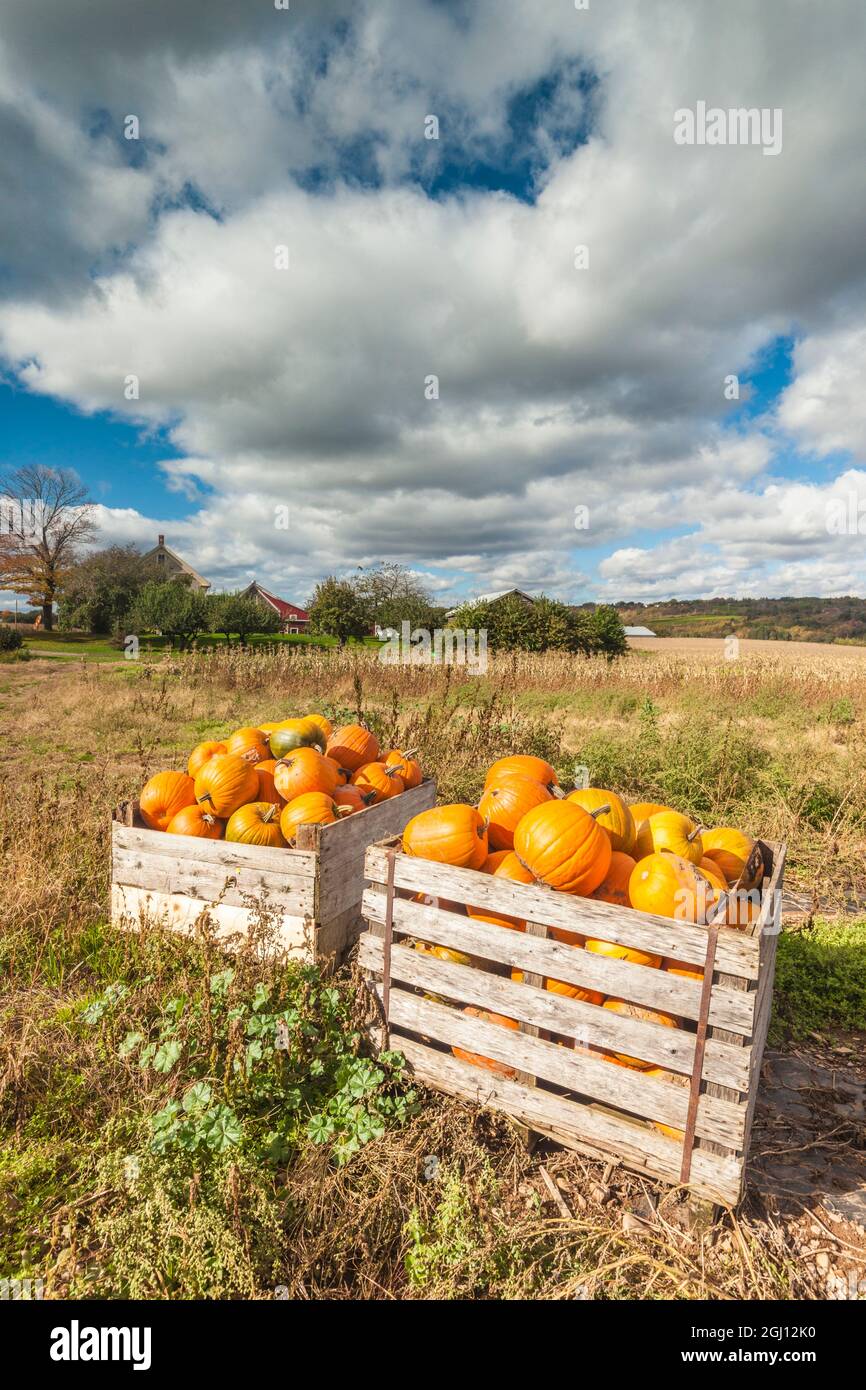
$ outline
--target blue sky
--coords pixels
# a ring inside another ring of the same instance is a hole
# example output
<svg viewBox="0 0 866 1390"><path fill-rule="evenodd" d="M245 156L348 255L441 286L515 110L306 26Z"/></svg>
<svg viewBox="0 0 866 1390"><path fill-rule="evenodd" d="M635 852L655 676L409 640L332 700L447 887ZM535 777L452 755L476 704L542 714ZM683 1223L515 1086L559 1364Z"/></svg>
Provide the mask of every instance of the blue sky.
<svg viewBox="0 0 866 1390"><path fill-rule="evenodd" d="M0 236L0 412L3 469L35 460L76 470L98 505L99 541L150 544L157 529L219 588L258 578L285 597L303 600L321 575L391 558L413 567L444 600L515 585L572 600L866 591L861 539L828 533L828 507L864 487L866 315L866 108L858 62L866 21L856 0L830 0L835 22L774 0L691 7L659 0L652 16L635 0L578 12L570 6L436 3L432 0L301 0L280 14L219 1L189 10L158 0L118 21L110 0L49 0L50 25L23 0L9 0L0 47L0 131L15 189ZM676 110L701 102L780 109L785 119L781 152L769 159L758 146L682 147L673 140ZM140 400L122 400L126 373L140 377ZM574 505L589 507L589 529L574 531ZM742 399L726 401L722 386L738 373ZM289 504L290 531L275 531L273 515ZM130 112L139 119L140 139L123 138ZM277 269L276 250L289 248L289 270Z"/></svg>

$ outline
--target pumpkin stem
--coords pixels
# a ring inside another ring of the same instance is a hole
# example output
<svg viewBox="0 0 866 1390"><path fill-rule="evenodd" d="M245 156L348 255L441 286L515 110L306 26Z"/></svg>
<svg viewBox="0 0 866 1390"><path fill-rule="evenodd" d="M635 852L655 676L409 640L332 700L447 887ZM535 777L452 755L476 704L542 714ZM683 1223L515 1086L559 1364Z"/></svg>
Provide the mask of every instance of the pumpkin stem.
<svg viewBox="0 0 866 1390"><path fill-rule="evenodd" d="M611 812L612 808L610 803L606 803L596 808L589 813L594 820L601 815L606 814Z"/></svg>
<svg viewBox="0 0 866 1390"><path fill-rule="evenodd" d="M215 822L215 817L207 811L202 814L202 819L205 824L212 826Z"/></svg>
<svg viewBox="0 0 866 1390"><path fill-rule="evenodd" d="M697 836L700 835L704 828L699 823L687 837L687 842L692 843Z"/></svg>
<svg viewBox="0 0 866 1390"><path fill-rule="evenodd" d="M213 807L213 798L211 792L206 792L203 796L199 797L198 800L199 804L206 802L210 802Z"/></svg>
<svg viewBox="0 0 866 1390"><path fill-rule="evenodd" d="M262 814L261 818L262 822L266 824L270 822L276 812L276 806L273 804L269 804L268 809Z"/></svg>

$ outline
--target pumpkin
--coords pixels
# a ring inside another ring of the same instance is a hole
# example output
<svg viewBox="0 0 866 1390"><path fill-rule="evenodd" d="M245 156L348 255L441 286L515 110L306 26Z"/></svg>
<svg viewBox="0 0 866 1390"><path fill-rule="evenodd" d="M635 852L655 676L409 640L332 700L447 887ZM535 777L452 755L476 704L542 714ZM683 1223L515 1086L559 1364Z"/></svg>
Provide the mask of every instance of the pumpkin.
<svg viewBox="0 0 866 1390"><path fill-rule="evenodd" d="M727 883L716 862L705 855L700 862L698 866L699 871L721 892L727 892Z"/></svg>
<svg viewBox="0 0 866 1390"><path fill-rule="evenodd" d="M340 818L339 809L331 797L322 792L314 791L300 795L284 807L280 815L280 829L287 844L292 844L300 827L309 824L332 824Z"/></svg>
<svg viewBox="0 0 866 1390"><path fill-rule="evenodd" d="M395 766L387 769L382 763L374 761L366 764L352 775L352 785L374 793L374 804L377 804L401 793L404 789L404 784Z"/></svg>
<svg viewBox="0 0 866 1390"><path fill-rule="evenodd" d="M287 803L308 792L322 792L332 797L339 783L338 770L334 762L312 747L303 747L295 750L276 762L274 773L275 788Z"/></svg>
<svg viewBox="0 0 866 1390"><path fill-rule="evenodd" d="M530 883L534 881L531 874L520 862L514 851L504 851L490 856L482 867L482 871L491 873L496 877L522 883ZM525 921L515 917L467 905L466 912L472 918L520 931L525 931ZM491 870L487 867L494 858L498 861Z"/></svg>
<svg viewBox="0 0 866 1390"><path fill-rule="evenodd" d="M330 721L324 716L317 713L305 715L306 722L314 724L321 730L325 744L333 731Z"/></svg>
<svg viewBox="0 0 866 1390"><path fill-rule="evenodd" d="M583 788L571 792L566 799L579 805L591 814L595 813L595 820L609 833L612 850L630 853L634 842L636 831L635 823L630 810L616 793L604 789L594 788Z"/></svg>
<svg viewBox="0 0 866 1390"><path fill-rule="evenodd" d="M554 768L543 759L530 755L513 755L498 760L492 764L487 773L485 781L485 789L502 781L503 777L515 774L528 777L542 784L552 791L553 787L558 787L558 779Z"/></svg>
<svg viewBox="0 0 866 1390"><path fill-rule="evenodd" d="M649 818L653 814L670 811L672 808L659 803L643 802L637 802L631 804L629 808L636 826Z"/></svg>
<svg viewBox="0 0 866 1390"><path fill-rule="evenodd" d="M601 1005L604 999L604 995L592 989L545 977L543 984L545 990L562 996L597 1005ZM512 968L511 973L512 982L522 983L524 978L524 972L517 968Z"/></svg>
<svg viewBox="0 0 866 1390"><path fill-rule="evenodd" d="M661 1067L651 1067L644 1070L642 1076L662 1080L669 1084L676 1085L684 1089L688 1088L690 1084L690 1079L682 1074L673 1072ZM670 1138L682 1142L685 1137L684 1132L661 1121L652 1121L652 1127Z"/></svg>
<svg viewBox="0 0 866 1390"><path fill-rule="evenodd" d="M269 759L271 755L261 733L257 728L246 727L236 730L226 741L226 752L241 757L246 761L254 764Z"/></svg>
<svg viewBox="0 0 866 1390"><path fill-rule="evenodd" d="M140 795L139 803L140 813L146 824L153 830L165 831L168 825L177 813L195 802L195 782L187 773L169 771L155 774L146 784Z"/></svg>
<svg viewBox="0 0 866 1390"><path fill-rule="evenodd" d="M527 811L552 799L551 794L539 781L523 776L513 775L489 786L482 795L478 807L480 815L488 822L488 841L494 850L512 850L514 846L514 830Z"/></svg>
<svg viewBox="0 0 866 1390"><path fill-rule="evenodd" d="M730 827L721 827L701 833L705 856L714 861L728 885L737 884L743 875L749 858L754 847L754 842L739 831Z"/></svg>
<svg viewBox="0 0 866 1390"><path fill-rule="evenodd" d="M680 1021L671 1015L616 998L609 998L602 1004L603 1008L624 1016L661 1025L670 1028L680 1028ZM605 1059L627 1067L645 1071L654 1067L653 1063L613 1051L604 1053Z"/></svg>
<svg viewBox="0 0 866 1390"><path fill-rule="evenodd" d="M479 869L488 856L488 835L483 821L476 808L460 804L451 804L432 808L418 814L409 821L403 832L402 845L404 854L473 869Z"/></svg>
<svg viewBox="0 0 866 1390"><path fill-rule="evenodd" d="M493 874L500 865L511 858L521 867L521 872L528 872L523 870L512 851L507 850L491 851L484 863L481 867L480 871L489 874ZM528 876L526 881L532 882L531 876Z"/></svg>
<svg viewBox="0 0 866 1390"><path fill-rule="evenodd" d="M518 1075L518 1070L505 1064L453 1046L451 1050L454 1056L463 1061L505 1077L514 1078ZM513 1030L519 1030L519 1025L516 1020L471 1006L466 1006L463 1012L470 1016Z"/></svg>
<svg viewBox="0 0 866 1390"><path fill-rule="evenodd" d="M421 784L423 775L420 764L408 754L404 754L399 750L389 750L384 759L384 766L395 768L402 780L406 789L410 789Z"/></svg>
<svg viewBox="0 0 866 1390"><path fill-rule="evenodd" d="M265 742L269 741L271 735L279 726L279 721L271 721L260 724L258 728Z"/></svg>
<svg viewBox="0 0 866 1390"><path fill-rule="evenodd" d="M471 965L475 963L470 955L440 945L436 945L416 939L414 949L417 953L460 964Z"/></svg>
<svg viewBox="0 0 866 1390"><path fill-rule="evenodd" d="M187 770L190 777L194 778L209 759L218 754L224 754L227 750L224 742L206 741L196 745L189 757Z"/></svg>
<svg viewBox="0 0 866 1390"><path fill-rule="evenodd" d="M661 964L661 956L646 952L637 948L609 942L600 939L588 938L584 948L591 953L610 958L622 960L646 966L650 968L659 968Z"/></svg>
<svg viewBox="0 0 866 1390"><path fill-rule="evenodd" d="M328 740L326 751L339 765L354 773L367 764L376 761L379 755L379 744L375 735L360 724L350 724L335 731Z"/></svg>
<svg viewBox="0 0 866 1390"><path fill-rule="evenodd" d="M692 863L672 853L652 853L637 863L629 881L629 894L632 906L638 910L687 922L704 922L709 908L717 901L717 889Z"/></svg>
<svg viewBox="0 0 866 1390"><path fill-rule="evenodd" d="M612 851L609 836L583 808L568 800L551 800L528 811L519 822L514 834L514 848L520 860L536 879L550 887L574 894L588 895L598 887L609 869Z"/></svg>
<svg viewBox="0 0 866 1390"><path fill-rule="evenodd" d="M274 778L276 763L272 758L255 764L255 769L259 782L259 787L256 800L260 802L267 801L279 806L283 806L283 800L276 788Z"/></svg>
<svg viewBox="0 0 866 1390"><path fill-rule="evenodd" d="M270 736L269 745L271 754L277 761L299 748L316 747L320 753L325 753L326 739L321 729L317 724L304 719L290 719L280 723Z"/></svg>
<svg viewBox="0 0 866 1390"><path fill-rule="evenodd" d="M703 845L699 827L689 818L673 810L654 814L640 826L635 846L637 857L647 857L639 852L649 844L646 854L668 851L695 864L699 863L703 855Z"/></svg>
<svg viewBox="0 0 866 1390"><path fill-rule="evenodd" d="M205 764L195 779L195 799L220 818L227 819L241 806L258 797L259 781L255 766L236 755L227 754L216 755Z"/></svg>
<svg viewBox="0 0 866 1390"><path fill-rule="evenodd" d="M610 903L623 907L631 907L628 889L631 874L635 867L636 861L627 853L613 849L610 866L603 880L590 896L596 900Z"/></svg>
<svg viewBox="0 0 866 1390"><path fill-rule="evenodd" d="M368 791L356 786L350 785L346 786L339 786L333 794L333 800L337 806L348 808L350 814L365 809L375 798L375 794L372 790Z"/></svg>
<svg viewBox="0 0 866 1390"><path fill-rule="evenodd" d="M219 839L223 833L224 823L198 804L187 805L175 815L167 826L167 833L210 839Z"/></svg>
<svg viewBox="0 0 866 1390"><path fill-rule="evenodd" d="M225 834L227 841L264 846L284 848L286 843L280 828L279 811L274 803L266 801L250 803L241 807L233 813L228 822Z"/></svg>
<svg viewBox="0 0 866 1390"><path fill-rule="evenodd" d="M702 968L696 965L671 958L665 958L663 962L663 969L667 972L683 978L702 981L704 977L704 972Z"/></svg>

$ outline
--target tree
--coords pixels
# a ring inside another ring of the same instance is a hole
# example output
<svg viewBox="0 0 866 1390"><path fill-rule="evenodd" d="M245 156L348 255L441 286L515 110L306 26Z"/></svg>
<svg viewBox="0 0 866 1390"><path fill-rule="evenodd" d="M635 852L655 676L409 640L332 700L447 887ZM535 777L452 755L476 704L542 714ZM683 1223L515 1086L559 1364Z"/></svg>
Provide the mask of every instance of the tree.
<svg viewBox="0 0 866 1390"><path fill-rule="evenodd" d="M241 646L245 646L247 637L252 633L274 633L280 630L280 620L278 614L270 607L253 598L243 596L240 592L214 595L208 599L209 621L211 631L223 634L230 643L232 634L238 635Z"/></svg>
<svg viewBox="0 0 866 1390"><path fill-rule="evenodd" d="M615 609L607 606L573 608L543 595L530 605L513 594L490 601L478 601L462 606L453 616L452 625L465 629L486 629L488 645L494 650L518 649L531 651L560 650L588 655L597 653L612 657L626 651L627 645L620 617Z"/></svg>
<svg viewBox="0 0 866 1390"><path fill-rule="evenodd" d="M65 628L77 628L96 633L119 633L131 611L137 597L148 578L141 562L141 553L131 544L126 546L113 546L94 552L72 566L65 580L60 601L60 625Z"/></svg>
<svg viewBox="0 0 866 1390"><path fill-rule="evenodd" d="M377 565L360 569L352 583L368 617L370 629L377 626L399 630L402 622L407 621L414 627L422 627L432 630L444 621L444 610L433 605L420 579L398 563L383 562Z"/></svg>
<svg viewBox="0 0 866 1390"><path fill-rule="evenodd" d="M329 576L317 585L312 600L308 606L311 620L310 625L312 633L337 637L343 646L349 638L361 638L369 633L371 624L368 614L354 584Z"/></svg>
<svg viewBox="0 0 866 1390"><path fill-rule="evenodd" d="M94 536L93 505L76 474L69 470L56 470L39 464L23 466L0 478L0 577L3 587L26 596L41 606L43 627L47 631L53 630L53 606L81 549Z"/></svg>
<svg viewBox="0 0 866 1390"><path fill-rule="evenodd" d="M207 599L199 590L177 580L163 582L148 580L141 589L127 622L127 628L138 632L157 631L179 645L182 650L189 645L199 633L207 629L209 616Z"/></svg>

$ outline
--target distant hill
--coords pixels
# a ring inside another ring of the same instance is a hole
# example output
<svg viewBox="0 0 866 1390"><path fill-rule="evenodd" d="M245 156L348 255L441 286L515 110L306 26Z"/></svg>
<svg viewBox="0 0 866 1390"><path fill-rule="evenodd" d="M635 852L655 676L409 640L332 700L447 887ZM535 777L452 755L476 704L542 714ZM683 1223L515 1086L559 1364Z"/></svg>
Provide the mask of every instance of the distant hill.
<svg viewBox="0 0 866 1390"><path fill-rule="evenodd" d="M619 602L615 606L624 625L650 627L658 636L683 637L720 637L733 634L743 638L770 640L789 640L866 645L866 599L847 596L838 598L794 597L750 599L675 600L645 604L638 602Z"/></svg>

